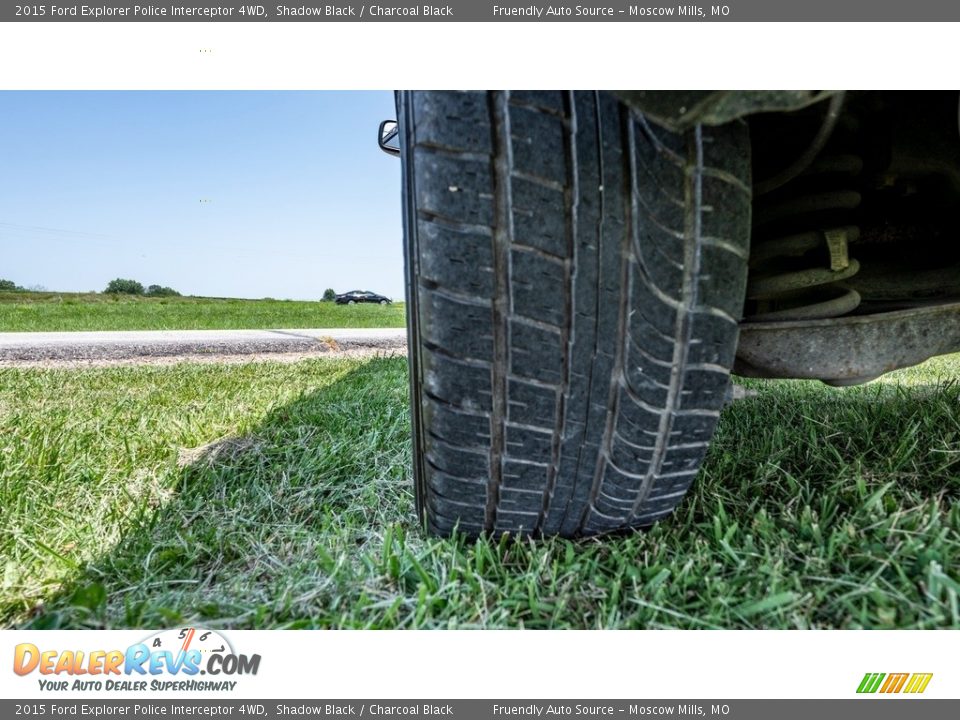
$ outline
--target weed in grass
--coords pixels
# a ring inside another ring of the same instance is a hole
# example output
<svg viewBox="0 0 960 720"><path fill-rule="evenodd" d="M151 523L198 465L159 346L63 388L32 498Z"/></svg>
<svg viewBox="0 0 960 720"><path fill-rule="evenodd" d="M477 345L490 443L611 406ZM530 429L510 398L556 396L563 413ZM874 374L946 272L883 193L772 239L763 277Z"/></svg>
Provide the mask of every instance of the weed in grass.
<svg viewBox="0 0 960 720"><path fill-rule="evenodd" d="M745 382L759 393L726 409L709 455L693 490L675 513L646 532L589 540L448 540L424 537L413 515L405 361L399 358L364 361L311 360L294 364L188 365L157 368L0 371L0 547L5 567L0 606L4 623L37 627L153 627L195 622L210 627L591 627L921 628L960 627L960 389L950 378L960 375L960 357L943 358L860 388L832 389L813 382Z"/></svg>

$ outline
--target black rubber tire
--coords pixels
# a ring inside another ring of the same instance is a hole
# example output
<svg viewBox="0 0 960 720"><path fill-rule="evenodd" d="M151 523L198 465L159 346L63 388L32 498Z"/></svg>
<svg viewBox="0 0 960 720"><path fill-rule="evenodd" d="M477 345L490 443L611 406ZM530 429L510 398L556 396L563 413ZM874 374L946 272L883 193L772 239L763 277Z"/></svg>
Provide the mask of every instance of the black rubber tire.
<svg viewBox="0 0 960 720"><path fill-rule="evenodd" d="M751 206L749 138L743 122L673 134L649 123L605 92L404 92L398 98L401 133L414 462L417 508L429 531L446 536L456 528L469 535L509 533L578 536L649 525L676 507L698 471L726 398L744 300Z"/></svg>

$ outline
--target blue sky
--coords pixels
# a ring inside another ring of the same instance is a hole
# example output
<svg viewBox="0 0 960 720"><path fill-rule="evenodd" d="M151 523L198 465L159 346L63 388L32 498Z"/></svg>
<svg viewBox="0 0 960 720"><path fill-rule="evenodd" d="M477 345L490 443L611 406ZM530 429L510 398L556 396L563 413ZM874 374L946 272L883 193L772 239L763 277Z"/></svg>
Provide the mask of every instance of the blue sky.
<svg viewBox="0 0 960 720"><path fill-rule="evenodd" d="M315 299L329 286L338 291L368 289L397 298L404 296L399 160L382 153L375 144L378 121L396 116L390 92L76 92L0 92L0 276L25 286L40 285L60 291L102 290L111 278L122 277L169 286L189 295Z"/></svg>

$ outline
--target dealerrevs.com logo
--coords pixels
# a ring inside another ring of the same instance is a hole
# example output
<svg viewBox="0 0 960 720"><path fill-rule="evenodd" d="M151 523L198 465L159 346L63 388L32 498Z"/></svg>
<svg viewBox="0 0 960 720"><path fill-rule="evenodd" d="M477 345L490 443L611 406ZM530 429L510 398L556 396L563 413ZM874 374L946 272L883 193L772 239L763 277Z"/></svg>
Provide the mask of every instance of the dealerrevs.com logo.
<svg viewBox="0 0 960 720"><path fill-rule="evenodd" d="M199 628L181 628L160 632L122 650L45 649L31 643L22 643L15 646L13 669L19 677L36 674L40 689L47 691L116 691L120 692L169 691L233 691L237 684L236 676L257 675L262 657L258 654L248 655L235 652L230 642L220 633Z"/></svg>
<svg viewBox="0 0 960 720"><path fill-rule="evenodd" d="M864 675L857 689L857 694L871 694L875 693L890 694L904 693L909 694L919 694L924 692L933 677L932 673L868 673Z"/></svg>

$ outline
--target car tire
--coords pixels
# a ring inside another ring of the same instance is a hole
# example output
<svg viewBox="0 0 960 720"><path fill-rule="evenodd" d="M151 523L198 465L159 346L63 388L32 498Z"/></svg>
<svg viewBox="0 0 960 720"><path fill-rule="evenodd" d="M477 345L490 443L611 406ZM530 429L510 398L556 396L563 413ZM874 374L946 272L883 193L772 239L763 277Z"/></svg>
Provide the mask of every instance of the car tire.
<svg viewBox="0 0 960 720"><path fill-rule="evenodd" d="M399 94L415 491L419 515L430 533L559 535L573 537L648 526L676 508L696 475L727 397L745 291L751 207L749 135L743 122L671 134L603 92L407 92Z"/></svg>
<svg viewBox="0 0 960 720"><path fill-rule="evenodd" d="M352 300L350 300L346 303L349 305L355 305L356 303L356 301Z"/></svg>
<svg viewBox="0 0 960 720"><path fill-rule="evenodd" d="M382 300L378 303L382 306L384 306L388 304L388 301L384 300Z"/></svg>

